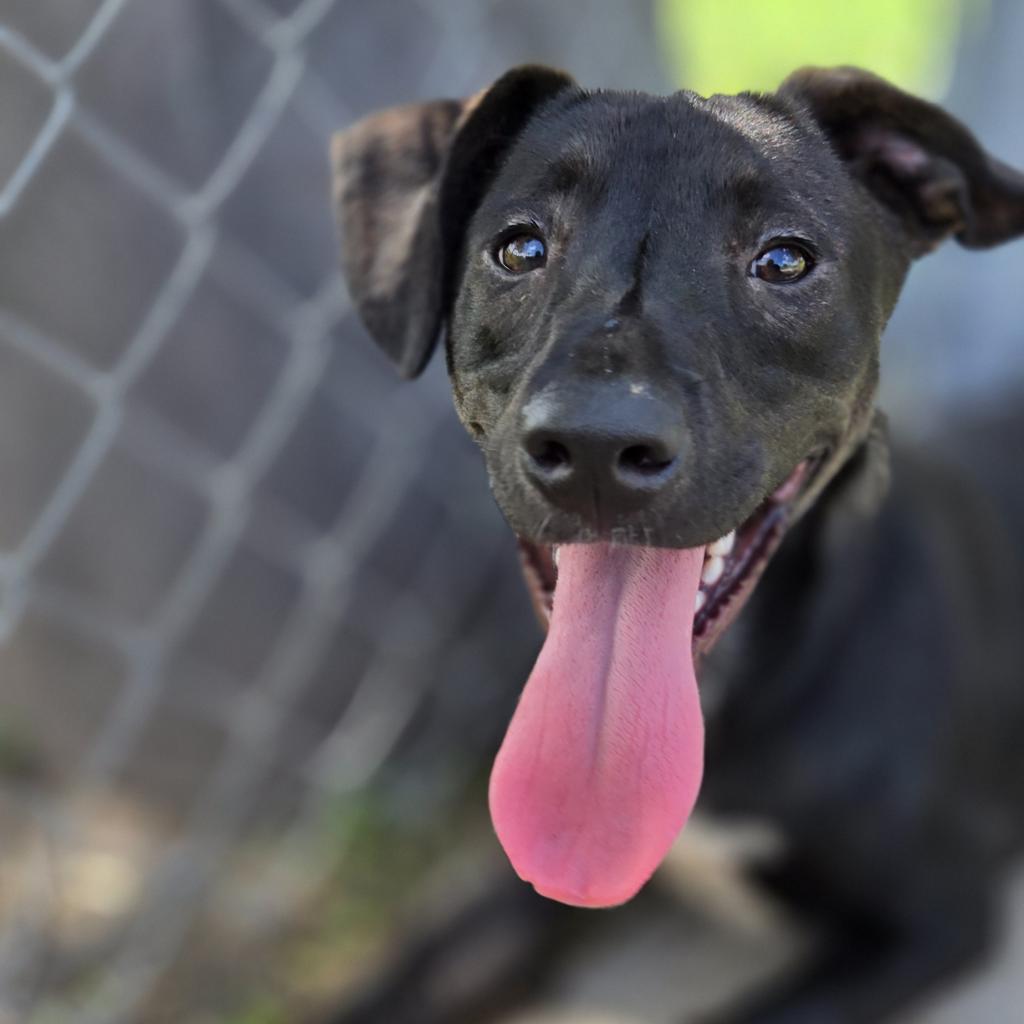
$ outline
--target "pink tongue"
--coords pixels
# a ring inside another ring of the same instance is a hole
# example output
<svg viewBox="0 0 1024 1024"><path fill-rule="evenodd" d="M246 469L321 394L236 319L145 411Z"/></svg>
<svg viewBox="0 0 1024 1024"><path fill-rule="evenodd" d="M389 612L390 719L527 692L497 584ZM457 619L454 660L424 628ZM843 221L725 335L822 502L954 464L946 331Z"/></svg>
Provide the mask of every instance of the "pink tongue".
<svg viewBox="0 0 1024 1024"><path fill-rule="evenodd" d="M692 810L702 778L703 726L691 650L692 624L704 549L671 550L597 544L562 546L551 627L497 757L490 781L490 808L496 832L516 872L542 895L570 904L595 907L620 904L635 895L660 863Z"/></svg>

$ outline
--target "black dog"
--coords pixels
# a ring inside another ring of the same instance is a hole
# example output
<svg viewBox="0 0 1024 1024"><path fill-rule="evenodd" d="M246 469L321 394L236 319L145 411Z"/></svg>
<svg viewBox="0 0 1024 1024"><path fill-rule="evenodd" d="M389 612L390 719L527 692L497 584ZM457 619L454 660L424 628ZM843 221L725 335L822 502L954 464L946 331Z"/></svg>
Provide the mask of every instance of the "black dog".
<svg viewBox="0 0 1024 1024"><path fill-rule="evenodd" d="M706 756L702 807L769 818L784 830L789 855L761 879L794 907L827 923L833 940L804 975L728 1019L817 1023L878 1020L973 958L986 943L999 871L1024 838L1023 578L1016 525L1024 521L1024 484L998 457L1024 440L1022 419L960 428L943 465L897 457L892 490L883 425L875 407L880 337L911 262L951 236L967 247L988 247L1024 234L1024 177L988 156L966 129L942 110L857 69L802 70L771 95L700 98L584 91L558 71L523 67L468 102L444 101L380 113L338 137L333 155L344 262L352 296L370 332L408 377L420 372L443 328L457 412L484 451L496 500L521 541L528 579L551 631L495 766L490 799L496 829L517 871L543 893L572 904L608 905L628 899L649 877L691 809ZM706 751L690 660L723 638L701 671Z"/></svg>

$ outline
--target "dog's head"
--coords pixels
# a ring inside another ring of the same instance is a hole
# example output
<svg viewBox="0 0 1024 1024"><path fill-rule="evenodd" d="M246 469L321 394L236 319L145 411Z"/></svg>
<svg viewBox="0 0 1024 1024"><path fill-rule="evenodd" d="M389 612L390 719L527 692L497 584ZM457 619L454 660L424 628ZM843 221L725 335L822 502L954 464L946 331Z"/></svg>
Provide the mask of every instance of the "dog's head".
<svg viewBox="0 0 1024 1024"><path fill-rule="evenodd" d="M965 128L945 112L863 71L848 69L798 71L775 94L710 97L584 91L563 73L527 66L470 100L422 104L374 115L336 138L333 156L345 268L352 297L372 335L407 377L419 373L443 330L457 412L484 452L495 497L523 547L534 595L549 613L557 582L554 623L535 675L540 697L531 705L532 677L496 768L492 807L513 861L539 888L574 902L611 902L631 893L691 804L699 777L699 736L671 735L653 764L636 752L680 698L684 719L697 714L673 663L709 646L736 613L788 527L862 445L872 423L880 338L911 261L950 237L969 247L991 246L1024 232L1024 177L989 157ZM565 760L578 723L611 743L590 745L579 770ZM615 817L639 806L630 836L609 841ZM690 749L684 764L662 754L677 741ZM586 869L578 868L597 831L604 837ZM577 799L604 806L591 814L566 809ZM555 791L540 775L568 777ZM646 672L669 682L631 683ZM603 889L593 878L616 875Z"/></svg>

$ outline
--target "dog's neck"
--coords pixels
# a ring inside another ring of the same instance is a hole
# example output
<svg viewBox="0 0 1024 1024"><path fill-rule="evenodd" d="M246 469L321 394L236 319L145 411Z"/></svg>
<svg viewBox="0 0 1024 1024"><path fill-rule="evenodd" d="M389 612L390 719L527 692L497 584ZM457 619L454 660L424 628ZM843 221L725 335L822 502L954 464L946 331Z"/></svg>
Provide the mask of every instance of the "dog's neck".
<svg viewBox="0 0 1024 1024"><path fill-rule="evenodd" d="M821 662L828 657L814 647L814 635L832 635L821 627L821 619L841 617L862 598L870 580L849 576L838 583L833 577L836 560L856 565L858 551L866 552L874 542L879 512L888 488L888 454L883 421L879 416L875 428L800 521L793 526L762 578L749 603L705 663L700 674L702 701L712 735L719 727L733 729L747 720L760 726L786 714L819 679Z"/></svg>

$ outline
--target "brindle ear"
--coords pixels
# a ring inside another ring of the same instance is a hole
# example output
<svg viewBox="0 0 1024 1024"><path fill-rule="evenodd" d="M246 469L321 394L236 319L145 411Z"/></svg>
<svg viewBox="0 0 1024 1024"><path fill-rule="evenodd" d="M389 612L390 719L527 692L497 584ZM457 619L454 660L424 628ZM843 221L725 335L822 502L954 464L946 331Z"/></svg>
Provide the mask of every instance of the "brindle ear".
<svg viewBox="0 0 1024 1024"><path fill-rule="evenodd" d="M779 93L806 106L856 177L899 217L908 235L914 256L924 254L952 235L964 246L972 248L990 247L1024 234L1024 175L987 154L967 128L941 108L905 92L869 72L848 66L830 69L806 68L793 73L781 86Z"/></svg>
<svg viewBox="0 0 1024 1024"><path fill-rule="evenodd" d="M343 267L351 296L370 333L408 379L419 374L430 357L447 313L465 228L514 140L543 103L575 84L567 74L542 67L527 66L510 71L486 91L467 100L442 100L391 109L367 118L333 138L331 150L334 203L341 234Z"/></svg>

